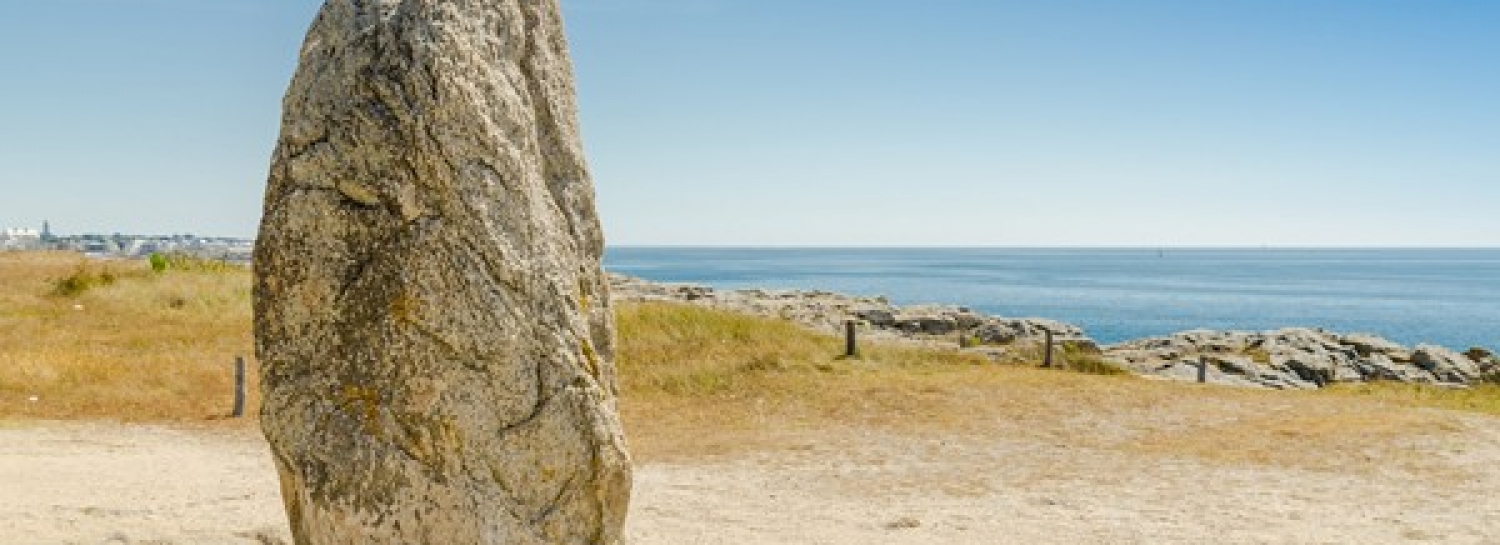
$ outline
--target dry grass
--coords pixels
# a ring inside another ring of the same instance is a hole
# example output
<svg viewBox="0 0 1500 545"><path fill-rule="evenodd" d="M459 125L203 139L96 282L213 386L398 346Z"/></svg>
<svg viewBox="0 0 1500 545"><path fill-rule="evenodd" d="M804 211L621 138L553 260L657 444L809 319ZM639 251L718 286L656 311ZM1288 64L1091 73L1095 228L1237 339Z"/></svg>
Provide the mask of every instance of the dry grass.
<svg viewBox="0 0 1500 545"><path fill-rule="evenodd" d="M840 342L779 321L666 304L642 304L620 308L621 373L625 394L622 406L634 450L649 460L789 448L813 437L860 429L941 437L1000 437L1150 456L1183 456L1223 463L1289 466L1314 470L1365 470L1416 463L1419 442L1463 429L1454 414L1410 409L1446 405L1436 401L1458 393L1431 390L1426 398L1399 401L1377 392L1360 397L1320 392L1276 392L1203 386L1037 369L1030 366L994 365L951 351L871 346L861 360L839 360ZM1500 395L1480 393L1479 398L1500 400Z"/></svg>
<svg viewBox="0 0 1500 545"><path fill-rule="evenodd" d="M623 395L622 410L635 448L652 458L681 453L725 453L779 443L781 436L826 427L833 421L853 426L896 425L941 428L961 410L948 388L984 374L988 361L978 356L897 346L864 346L860 358L842 358L841 340L816 333L784 321L674 304L650 303L621 306L617 311L620 340L619 364Z"/></svg>
<svg viewBox="0 0 1500 545"><path fill-rule="evenodd" d="M1001 437L1154 456L1187 456L1236 464L1272 464L1324 469L1323 463L1396 458L1413 442L1463 429L1454 413L1416 409L1436 407L1500 415L1500 386L1460 391L1382 384L1298 393L1232 389L1035 369L1031 366L999 365L951 350L869 345L859 359L843 359L841 342L783 321L670 304L636 304L619 306L621 408L633 449L642 460L657 460L786 448L815 438L864 430L927 436ZM221 418L229 408L233 356L251 353L250 275L248 270L180 267L158 275L144 262L108 262L112 283L99 282L73 296L57 294L57 282L81 271L100 277L106 264L67 254L0 254L0 423L7 419L106 419L189 422ZM251 418L231 426L254 426ZM252 380L251 412L256 398Z"/></svg>
<svg viewBox="0 0 1500 545"><path fill-rule="evenodd" d="M986 365L989 360L977 355L890 345L862 346L860 358L842 358L843 340L813 332L787 321L724 312L700 307L660 303L622 304L617 313L621 349L620 362L623 390L634 393L653 394L728 396L767 393L768 380L780 376L802 376L810 372L846 376L880 371L922 374L953 367Z"/></svg>
<svg viewBox="0 0 1500 545"><path fill-rule="evenodd" d="M1500 384L1485 383L1466 389L1443 388L1424 385L1389 382L1373 382L1353 385L1340 385L1324 391L1331 394L1379 400L1401 406L1435 408L1479 413L1500 416Z"/></svg>
<svg viewBox="0 0 1500 545"><path fill-rule="evenodd" d="M176 271L155 275L144 261L96 261L65 253L0 253L0 417L120 419L125 420L202 420L225 415L230 407L234 355L251 354L250 313L250 275L244 268L212 272Z"/></svg>

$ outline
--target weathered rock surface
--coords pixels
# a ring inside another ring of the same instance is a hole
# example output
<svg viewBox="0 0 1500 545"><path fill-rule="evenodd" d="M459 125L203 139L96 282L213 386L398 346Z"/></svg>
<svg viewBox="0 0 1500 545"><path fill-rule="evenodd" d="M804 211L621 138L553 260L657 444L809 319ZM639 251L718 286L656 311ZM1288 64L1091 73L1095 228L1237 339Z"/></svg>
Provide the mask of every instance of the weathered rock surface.
<svg viewBox="0 0 1500 545"><path fill-rule="evenodd" d="M618 544L629 493L631 471L615 409L612 321L608 289L599 265L603 242L577 128L572 74L557 0L340 0L326 3L308 34L296 77L285 99L282 133L272 165L256 259L256 332L265 398L261 422L274 454L297 544Z"/></svg>
<svg viewBox="0 0 1500 545"><path fill-rule="evenodd" d="M1209 382L1287 389L1316 388L1336 383L1383 380L1456 386L1472 384L1500 370L1500 365L1481 348L1463 354L1434 345L1420 345L1413 349L1370 334L1341 334L1315 329L1292 328L1262 333L1223 331L1188 331L1164 337L1136 340L1108 347L1104 353L1107 357L1138 373L1187 380L1195 380L1200 359L1209 362Z"/></svg>

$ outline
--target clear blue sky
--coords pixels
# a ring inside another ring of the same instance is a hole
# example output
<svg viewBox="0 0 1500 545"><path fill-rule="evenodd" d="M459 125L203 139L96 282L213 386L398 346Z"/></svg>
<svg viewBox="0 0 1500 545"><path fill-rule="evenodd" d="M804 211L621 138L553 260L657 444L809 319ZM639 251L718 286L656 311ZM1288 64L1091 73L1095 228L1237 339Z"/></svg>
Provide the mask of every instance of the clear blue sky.
<svg viewBox="0 0 1500 545"><path fill-rule="evenodd" d="M615 244L790 245L1403 245L1500 246L1500 2L1444 0L927 0L563 0L579 79L584 133L609 239ZM60 232L133 232L253 235L283 90L293 70L298 44L320 2L313 0L0 0L0 226L36 225L48 218Z"/></svg>

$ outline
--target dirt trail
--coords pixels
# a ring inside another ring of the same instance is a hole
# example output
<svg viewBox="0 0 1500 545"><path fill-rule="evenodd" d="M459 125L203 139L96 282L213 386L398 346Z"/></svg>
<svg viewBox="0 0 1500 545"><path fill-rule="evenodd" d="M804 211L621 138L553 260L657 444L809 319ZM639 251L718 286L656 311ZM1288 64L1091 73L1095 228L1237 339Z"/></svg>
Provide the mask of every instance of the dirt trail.
<svg viewBox="0 0 1500 545"><path fill-rule="evenodd" d="M1349 471L1247 463L1079 446L1019 437L940 439L854 431L793 437L783 450L704 460L640 464L628 533L631 545L959 544L1444 543L1500 544L1500 433L1500 419L1454 415L1459 430L1405 445L1417 458L1414 463L1361 463ZM166 427L61 423L25 423L0 426L0 544L116 543L197 545L275 543L287 539L273 471L264 444L250 431L183 430Z"/></svg>
<svg viewBox="0 0 1500 545"><path fill-rule="evenodd" d="M0 543L16 545L130 543L178 544L255 543L258 532L278 537L284 524L275 472L264 442L250 432L194 431L148 426L57 423L27 423L0 428L0 513Z"/></svg>

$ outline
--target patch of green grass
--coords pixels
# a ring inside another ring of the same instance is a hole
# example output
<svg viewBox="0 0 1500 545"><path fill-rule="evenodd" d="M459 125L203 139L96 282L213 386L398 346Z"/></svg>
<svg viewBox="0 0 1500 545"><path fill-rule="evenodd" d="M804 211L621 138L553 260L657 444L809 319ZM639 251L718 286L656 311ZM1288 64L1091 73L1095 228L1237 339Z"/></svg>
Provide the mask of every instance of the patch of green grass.
<svg viewBox="0 0 1500 545"><path fill-rule="evenodd" d="M169 266L169 262L165 255L158 253L151 253L148 259L149 264L153 272L160 274L166 272Z"/></svg>
<svg viewBox="0 0 1500 545"><path fill-rule="evenodd" d="M187 272L229 273L246 271L246 267L223 260L209 259L181 253L167 253L165 254L151 254L149 261L152 270L159 273L168 271Z"/></svg>
<svg viewBox="0 0 1500 545"><path fill-rule="evenodd" d="M109 286L114 284L119 278L106 264L98 267L92 266L87 262L80 262L71 274L55 280L52 286L52 295L62 297L76 297L96 287Z"/></svg>

